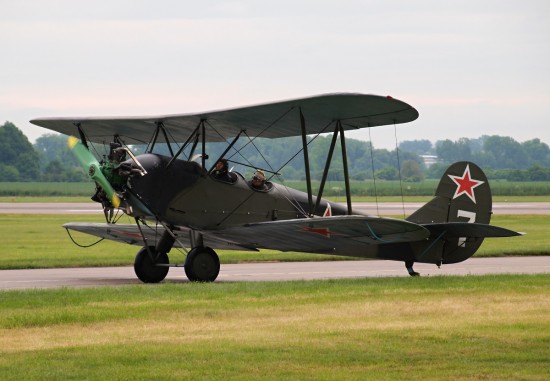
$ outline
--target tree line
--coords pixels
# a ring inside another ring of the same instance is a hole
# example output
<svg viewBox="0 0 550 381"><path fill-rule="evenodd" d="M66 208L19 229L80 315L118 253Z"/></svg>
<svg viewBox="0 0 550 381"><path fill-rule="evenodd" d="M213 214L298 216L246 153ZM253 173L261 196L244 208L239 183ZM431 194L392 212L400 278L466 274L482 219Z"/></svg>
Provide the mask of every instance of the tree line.
<svg viewBox="0 0 550 381"><path fill-rule="evenodd" d="M440 140L433 144L428 140L402 141L397 150L376 149L368 142L352 139L346 139L346 150L350 177L355 180L366 180L374 178L384 180L421 181L426 178L439 178L450 164L456 161L466 160L475 162L485 170L490 178L518 181L550 181L550 147L539 139L534 139L520 143L509 137L493 135L474 139L462 138L456 141ZM38 138L34 144L12 123L6 122L0 128L0 182L44 181L71 182L88 181L85 170L81 168L66 144L66 136L55 134L46 134ZM286 180L301 180L305 177L301 136L277 139L255 139L251 142L244 140L226 155L233 169L247 175L258 167L273 173L280 173ZM329 149L332 140L331 136L309 137L308 152L312 177L320 179L324 170ZM343 180L344 174L341 147L338 139L330 165L329 180ZM209 168L226 147L226 143L211 143L206 146L210 158L206 161ZM93 150L100 159L107 155L108 147L94 145ZM435 163L429 166L425 164L425 154L437 157ZM167 145L157 145L154 152L168 154ZM137 154L144 150L145 146L132 146L132 150ZM188 149L180 156L185 158L191 154Z"/></svg>

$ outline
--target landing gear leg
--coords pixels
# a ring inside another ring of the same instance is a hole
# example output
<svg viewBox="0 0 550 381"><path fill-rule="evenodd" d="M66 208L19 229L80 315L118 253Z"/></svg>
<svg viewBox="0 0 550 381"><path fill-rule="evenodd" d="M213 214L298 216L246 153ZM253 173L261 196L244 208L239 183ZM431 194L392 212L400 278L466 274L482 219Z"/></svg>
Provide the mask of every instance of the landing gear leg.
<svg viewBox="0 0 550 381"><path fill-rule="evenodd" d="M414 271L413 268L414 262L412 261L407 261L406 260L405 265L410 276L420 276L420 274L419 273Z"/></svg>
<svg viewBox="0 0 550 381"><path fill-rule="evenodd" d="M169 259L167 254L171 249L176 239L167 227L160 239L155 246L149 245L145 234L142 229L138 218L136 218L136 223L144 242L144 246L136 255L134 263L134 269L135 273L140 280L145 283L158 283L165 279L169 270Z"/></svg>

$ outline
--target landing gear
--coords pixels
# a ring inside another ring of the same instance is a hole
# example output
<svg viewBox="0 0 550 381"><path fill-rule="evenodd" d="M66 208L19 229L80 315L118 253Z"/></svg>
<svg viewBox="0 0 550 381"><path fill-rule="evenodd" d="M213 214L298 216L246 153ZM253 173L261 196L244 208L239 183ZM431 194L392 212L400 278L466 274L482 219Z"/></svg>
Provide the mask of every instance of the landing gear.
<svg viewBox="0 0 550 381"><path fill-rule="evenodd" d="M219 258L215 251L209 247L197 246L188 253L185 265L185 273L190 281L205 282L213 282L218 276L220 269L220 263Z"/></svg>
<svg viewBox="0 0 550 381"><path fill-rule="evenodd" d="M420 276L420 274L419 273L414 271L413 268L414 262L412 261L407 261L406 260L405 265L410 276Z"/></svg>
<svg viewBox="0 0 550 381"><path fill-rule="evenodd" d="M168 255L164 252L157 252L154 246L149 246L149 250L145 247L140 250L135 257L134 266L135 273L140 280L145 283L158 283L164 280L169 270L168 266L169 262Z"/></svg>

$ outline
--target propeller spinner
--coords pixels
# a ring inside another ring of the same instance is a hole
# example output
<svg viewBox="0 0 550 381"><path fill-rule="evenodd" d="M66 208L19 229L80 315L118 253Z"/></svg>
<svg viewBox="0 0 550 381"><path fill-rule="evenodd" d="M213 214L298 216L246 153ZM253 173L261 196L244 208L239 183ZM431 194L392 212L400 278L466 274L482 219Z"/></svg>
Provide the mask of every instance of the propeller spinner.
<svg viewBox="0 0 550 381"><path fill-rule="evenodd" d="M99 162L97 160L83 144L75 137L71 136L68 140L68 147L75 155L82 167L88 169L88 174L92 180L94 180L103 190L113 206L116 208L120 207L121 201L118 195L101 170Z"/></svg>

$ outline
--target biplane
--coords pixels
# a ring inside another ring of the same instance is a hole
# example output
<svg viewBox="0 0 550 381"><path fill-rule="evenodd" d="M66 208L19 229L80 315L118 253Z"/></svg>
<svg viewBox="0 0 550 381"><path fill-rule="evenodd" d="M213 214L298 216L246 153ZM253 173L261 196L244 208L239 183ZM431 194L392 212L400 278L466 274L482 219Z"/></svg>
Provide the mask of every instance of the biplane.
<svg viewBox="0 0 550 381"><path fill-rule="evenodd" d="M267 249L403 261L410 275L418 275L413 268L415 261L440 265L461 262L473 255L486 237L511 237L521 233L490 225L492 199L488 181L482 170L472 162L459 162L450 166L443 175L432 200L403 220L359 213L352 206L345 137L346 131L412 122L419 116L416 109L406 103L391 97L350 93L337 93L219 111L150 117L88 118L44 118L32 120L33 124L71 136L67 142L97 187L92 199L102 204L107 223L66 223L65 228L124 243L141 246L135 258L134 267L137 278L146 283L162 282L171 267L183 267L189 280L210 282L216 279L220 270L220 260L215 250L224 249L253 251ZM244 139L249 143L258 138L276 139L301 135L302 147L298 154L303 156L307 192L298 191L273 181L284 169L260 168L261 188L255 187L239 173L227 170L226 156L237 149L236 143ZM312 137L331 132L332 138L318 190L313 192L308 150ZM342 160L346 198L346 204L334 203L322 198L338 139ZM110 154L100 161L89 151L92 143L108 145ZM213 142L222 143L226 149L213 161L209 160L208 146ZM114 210L132 217L136 224L118 224L113 217ZM184 252L186 258L177 264L167 256L173 248ZM133 155L131 145L146 145L145 154ZM157 149L162 144L169 152L161 154Z"/></svg>

